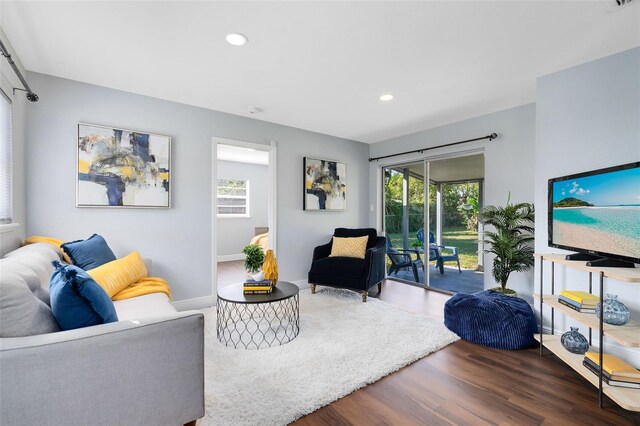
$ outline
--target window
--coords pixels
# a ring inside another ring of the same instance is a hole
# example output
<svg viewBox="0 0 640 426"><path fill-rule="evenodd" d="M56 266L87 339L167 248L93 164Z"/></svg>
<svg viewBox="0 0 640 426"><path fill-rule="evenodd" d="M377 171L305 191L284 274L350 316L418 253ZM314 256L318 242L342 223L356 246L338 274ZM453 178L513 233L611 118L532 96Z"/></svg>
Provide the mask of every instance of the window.
<svg viewBox="0 0 640 426"><path fill-rule="evenodd" d="M0 225L12 223L12 128L12 120L11 103L8 97L0 90Z"/></svg>
<svg viewBox="0 0 640 426"><path fill-rule="evenodd" d="M249 181L245 180L229 179L218 179L217 186L217 215L223 217L249 217Z"/></svg>

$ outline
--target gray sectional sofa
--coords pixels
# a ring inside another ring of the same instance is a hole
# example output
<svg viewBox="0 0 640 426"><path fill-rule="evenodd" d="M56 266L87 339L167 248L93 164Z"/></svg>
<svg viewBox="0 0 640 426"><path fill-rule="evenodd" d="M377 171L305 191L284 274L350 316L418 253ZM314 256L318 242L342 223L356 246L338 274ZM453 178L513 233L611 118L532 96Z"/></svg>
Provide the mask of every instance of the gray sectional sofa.
<svg viewBox="0 0 640 426"><path fill-rule="evenodd" d="M119 322L60 332L49 306L48 286L52 260L60 260L59 252L54 246L44 243L26 245L0 259L0 425L129 425L138 424L181 425L204 416L204 317L199 311L177 312L164 294L157 293L114 302Z"/></svg>

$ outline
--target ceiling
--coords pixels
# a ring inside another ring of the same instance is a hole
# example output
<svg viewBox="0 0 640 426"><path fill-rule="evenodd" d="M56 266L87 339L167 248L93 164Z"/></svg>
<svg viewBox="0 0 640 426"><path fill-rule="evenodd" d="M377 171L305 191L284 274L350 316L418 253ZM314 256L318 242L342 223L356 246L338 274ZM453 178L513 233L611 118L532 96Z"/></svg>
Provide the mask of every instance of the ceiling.
<svg viewBox="0 0 640 426"><path fill-rule="evenodd" d="M217 144L217 159L220 160L227 161L263 165L268 165L268 159L269 153L266 151L257 150L249 148L234 146L233 145Z"/></svg>
<svg viewBox="0 0 640 426"><path fill-rule="evenodd" d="M480 154L432 161L429 162L429 179L433 182L451 182L484 179L484 155ZM403 167L408 168L410 172L415 176L423 176L424 172L424 168L423 161L402 166L394 166L393 170L401 172Z"/></svg>
<svg viewBox="0 0 640 426"><path fill-rule="evenodd" d="M16 2L1 0L0 23L25 67L29 70L319 132L363 142L371 143L535 101L536 77L640 45L640 0L619 8L613 0L593 1L359 2L331 1L317 2L137 2L115 1L87 2ZM239 48L226 43L225 36L233 31L247 35L250 43ZM382 102L378 97L386 92L396 95L392 101ZM263 112L249 114L248 106L259 107Z"/></svg>

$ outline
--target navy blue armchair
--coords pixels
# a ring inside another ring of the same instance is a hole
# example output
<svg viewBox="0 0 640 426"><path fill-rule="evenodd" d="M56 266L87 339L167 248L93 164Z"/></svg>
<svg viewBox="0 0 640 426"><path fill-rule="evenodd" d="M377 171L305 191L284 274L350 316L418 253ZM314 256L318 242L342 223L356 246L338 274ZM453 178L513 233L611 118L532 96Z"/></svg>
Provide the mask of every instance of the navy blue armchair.
<svg viewBox="0 0 640 426"><path fill-rule="evenodd" d="M355 229L341 228L335 228L334 237L355 237L368 236L367 250L364 259L348 257L330 257L333 240L326 244L315 247L311 267L308 275L308 279L312 292L315 293L316 285L321 285L354 290L361 293L363 302L366 302L369 289L377 284L380 292L381 284L385 277L385 254L386 238L377 236L376 230L372 228Z"/></svg>

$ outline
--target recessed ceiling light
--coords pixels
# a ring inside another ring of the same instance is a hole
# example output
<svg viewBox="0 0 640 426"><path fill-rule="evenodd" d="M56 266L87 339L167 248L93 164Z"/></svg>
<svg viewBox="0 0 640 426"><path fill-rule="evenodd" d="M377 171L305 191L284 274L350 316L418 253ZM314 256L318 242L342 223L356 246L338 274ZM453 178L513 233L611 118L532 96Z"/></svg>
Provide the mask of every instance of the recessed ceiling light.
<svg viewBox="0 0 640 426"><path fill-rule="evenodd" d="M393 99L394 99L394 95L390 94L382 94L379 99L383 101L389 101Z"/></svg>
<svg viewBox="0 0 640 426"><path fill-rule="evenodd" d="M247 43L248 42L248 38L244 35L239 33L231 33L226 36L226 41L231 44L235 46L241 46Z"/></svg>

